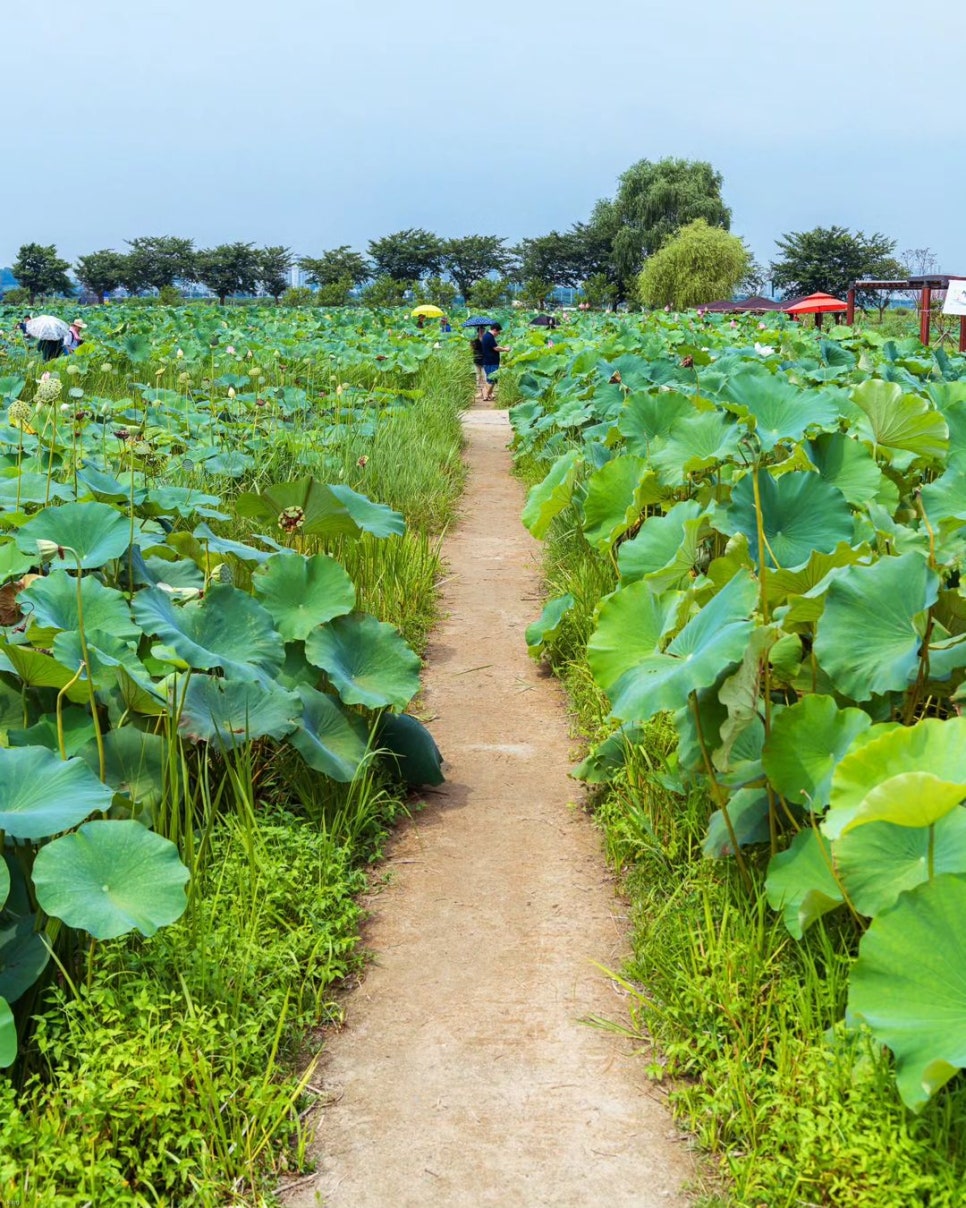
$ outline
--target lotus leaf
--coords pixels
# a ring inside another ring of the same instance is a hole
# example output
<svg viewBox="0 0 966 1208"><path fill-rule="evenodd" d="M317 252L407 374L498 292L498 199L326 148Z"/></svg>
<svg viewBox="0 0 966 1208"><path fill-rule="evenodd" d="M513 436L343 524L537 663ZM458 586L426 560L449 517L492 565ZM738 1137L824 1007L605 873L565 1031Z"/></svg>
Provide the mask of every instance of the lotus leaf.
<svg viewBox="0 0 966 1208"><path fill-rule="evenodd" d="M179 725L183 733L195 740L208 742L228 750L242 746L248 741L263 737L282 739L292 732L301 719L303 710L297 695L278 686L219 679L202 675L193 675L184 694L180 714ZM174 699L182 699L179 691Z"/></svg>
<svg viewBox="0 0 966 1208"><path fill-rule="evenodd" d="M84 929L98 939L111 939L136 929L146 936L151 936L162 926L173 922L183 914L187 901L184 888L190 873L181 862L176 845L133 821L93 821L41 848L34 863L33 878L39 904L49 914L74 927Z"/></svg>
<svg viewBox="0 0 966 1208"><path fill-rule="evenodd" d="M277 554L265 562L253 579L257 597L274 619L282 638L287 641L304 640L316 626L351 611L355 605L356 591L351 579L341 565L331 557L321 554L306 558L289 554Z"/></svg>
<svg viewBox="0 0 966 1208"><path fill-rule="evenodd" d="M305 652L309 661L326 672L344 702L373 708L388 706L403 709L418 691L420 660L394 627L367 614L356 613L337 618L314 630L306 641Z"/></svg>
<svg viewBox="0 0 966 1208"><path fill-rule="evenodd" d="M882 487L883 479L882 472L864 445L845 433L825 433L807 444L805 450L810 460L824 481L841 491L848 503L854 506L860 506L874 499Z"/></svg>
<svg viewBox="0 0 966 1208"><path fill-rule="evenodd" d="M607 693L628 669L637 665L645 658L656 653L662 640L676 627L679 608L682 598L681 593L671 592L658 596L651 592L646 583L636 582L604 598L599 607L596 627L587 644L587 660L595 681Z"/></svg>
<svg viewBox="0 0 966 1208"><path fill-rule="evenodd" d="M64 761L44 747L10 748L2 753L3 775L0 779L0 829L12 838L32 840L44 838L72 828L94 812L106 812L111 806L112 791L100 782L81 759L75 757Z"/></svg>
<svg viewBox="0 0 966 1208"><path fill-rule="evenodd" d="M566 593L547 602L542 611L540 618L526 628L525 639L531 655L538 657L546 644L558 633L564 618L574 607L575 599L572 594Z"/></svg>
<svg viewBox="0 0 966 1208"><path fill-rule="evenodd" d="M833 774L829 809L822 830L834 840L854 828L870 822L889 822L908 827L927 827L951 811L966 797L966 718L957 717L946 720L927 718L910 727L895 726L874 735L843 756Z"/></svg>
<svg viewBox="0 0 966 1208"><path fill-rule="evenodd" d="M600 552L608 549L639 519L644 507L657 502L664 494L655 476L646 472L646 464L643 459L630 454L612 459L591 475L586 485L586 492L582 505L584 538Z"/></svg>
<svg viewBox="0 0 966 1208"><path fill-rule="evenodd" d="M156 588L136 593L133 606L135 618L146 634L156 635L191 667L206 670L220 667L228 678L269 684L276 676L284 659L284 644L269 612L245 593L230 585L213 584L202 601L175 606L168 595Z"/></svg>
<svg viewBox="0 0 966 1208"><path fill-rule="evenodd" d="M529 490L521 520L534 537L540 540L544 538L554 517L566 508L571 501L578 468L582 460L579 450L574 449L559 458L542 481Z"/></svg>
<svg viewBox="0 0 966 1208"><path fill-rule="evenodd" d="M804 566L815 551L828 553L852 536L853 525L851 513L842 492L826 483L817 473L791 472L777 479L765 472L759 472L758 481L767 558L770 566L788 569ZM715 525L730 534L740 532L747 537L752 557L759 560L753 472L739 480L732 492L731 504L716 518Z"/></svg>
<svg viewBox="0 0 966 1208"><path fill-rule="evenodd" d="M16 534L17 544L24 552L38 553L38 541L48 542L65 551L63 555L67 566L73 570L79 557L81 569L101 568L106 562L120 557L128 547L130 540L130 522L126 516L108 504L93 502L82 502L46 508L28 521Z"/></svg>
<svg viewBox="0 0 966 1208"><path fill-rule="evenodd" d="M0 927L0 996L8 1003L15 1003L35 983L49 961L50 951L43 935L37 930L37 917L32 913L23 915L9 926Z"/></svg>
<svg viewBox="0 0 966 1208"><path fill-rule="evenodd" d="M728 804L728 816L740 847L767 841L769 837L769 804L767 795L759 788L743 788L736 793ZM711 816L706 837L702 846L702 854L709 859L722 859L735 855L729 829L721 810L715 810Z"/></svg>
<svg viewBox="0 0 966 1208"><path fill-rule="evenodd" d="M78 579L63 569L54 569L48 576L35 579L18 597L22 610L30 617L33 627L49 631L77 631L82 619L78 612ZM132 621L127 601L121 592L104 586L93 576L83 576L80 581L80 591L83 613L83 623L86 631L103 630L122 640L137 640L141 631Z"/></svg>
<svg viewBox="0 0 966 1208"><path fill-rule="evenodd" d="M684 484L688 475L699 473L733 457L739 448L743 433L739 427L718 412L705 412L687 417L675 422L668 437L651 451L650 466L656 471L661 482L670 485Z"/></svg>
<svg viewBox="0 0 966 1208"><path fill-rule="evenodd" d="M866 1024L879 1042L888 1046L895 1056L897 1086L907 1107L917 1112L966 1062L966 939L961 922L966 915L966 877L946 873L901 895L895 906L873 920L860 945L858 957L851 973L848 1004L849 1017Z"/></svg>
<svg viewBox="0 0 966 1208"><path fill-rule="evenodd" d="M828 803L833 771L850 747L855 737L870 727L871 720L868 714L857 708L839 709L833 697L810 694L775 717L763 750L763 767L775 791L791 802L820 813Z"/></svg>
<svg viewBox="0 0 966 1208"><path fill-rule="evenodd" d="M435 786L443 783L442 756L430 732L415 718L408 714L395 714L387 711L381 714L376 735L376 742L379 747L390 754L401 778L407 786L414 788L426 785Z"/></svg>
<svg viewBox="0 0 966 1208"><path fill-rule="evenodd" d="M918 553L910 552L898 557L885 557L870 566L852 566L839 571L827 588L824 613L818 624L814 652L837 690L857 701L869 700L873 695L904 690L917 674L921 641L919 618L938 599L938 578Z"/></svg>
<svg viewBox="0 0 966 1208"><path fill-rule="evenodd" d="M300 724L288 739L310 767L339 782L348 783L353 780L368 752L368 730L360 718L347 712L337 700L330 695L304 685L297 689L303 708Z"/></svg>
<svg viewBox="0 0 966 1208"><path fill-rule="evenodd" d="M844 902L844 895L833 871L831 850L826 839L813 829L807 828L798 833L787 851L779 853L770 860L766 882L766 891L769 903L773 909L781 911L787 929L794 938L801 939L805 930L821 916L836 908Z"/></svg>
<svg viewBox="0 0 966 1208"><path fill-rule="evenodd" d="M139 730L130 724L110 731L103 738L106 768L106 781L115 792L128 796L133 806L140 811L152 811L161 803L163 792L163 773L166 750L166 742L161 736ZM91 742L80 753L93 772L99 769L99 754L95 743Z"/></svg>
<svg viewBox="0 0 966 1208"><path fill-rule="evenodd" d="M624 584L645 578L651 590L657 592L689 586L694 573L701 541L708 529L706 513L701 504L694 500L688 500L674 505L665 515L649 517L634 538L621 544L618 554L618 564Z"/></svg>
<svg viewBox="0 0 966 1208"><path fill-rule="evenodd" d="M966 873L966 809L958 808L941 818L931 827L922 828L901 826L886 822L869 823L851 831L834 842L833 851L836 868L852 903L861 914L873 917L894 905L900 894L929 879L931 875L947 873Z"/></svg>
<svg viewBox="0 0 966 1208"><path fill-rule="evenodd" d="M655 438L669 436L674 423L695 413L694 404L687 396L672 392L632 393L625 401L618 425L620 433L626 438L628 451L646 458L650 454Z"/></svg>
<svg viewBox="0 0 966 1208"><path fill-rule="evenodd" d="M641 743L644 731L638 726L621 726L592 749L570 774L575 778L592 784L608 783L625 766L629 749Z"/></svg>
<svg viewBox="0 0 966 1208"><path fill-rule="evenodd" d="M9 1004L0 996L0 1068L7 1068L13 1064L16 1059L18 1043L16 1022Z"/></svg>
<svg viewBox="0 0 966 1208"><path fill-rule="evenodd" d="M942 415L930 407L926 399L913 394L904 394L898 384L877 379L870 379L855 387L852 392L852 398L865 414L866 420L860 427L860 431L873 445L908 451L917 456L938 460L944 458L949 446L947 424Z"/></svg>
<svg viewBox="0 0 966 1208"><path fill-rule="evenodd" d="M678 710L686 705L692 693L714 683L722 671L741 660L755 624L750 618L757 599L757 585L747 572L739 572L734 579L693 617L663 652L650 655L628 669L608 691L614 718L626 721L643 721L663 710Z"/></svg>
<svg viewBox="0 0 966 1208"><path fill-rule="evenodd" d="M798 389L782 376L757 365L749 364L730 375L723 391L725 405L734 410L751 424L763 451L770 452L780 441L798 441L809 427L832 427L839 421L839 412L830 398Z"/></svg>
<svg viewBox="0 0 966 1208"><path fill-rule="evenodd" d="M68 688L75 675L76 665L70 670L49 655L26 646L0 642L0 671L8 671L20 679L25 686L32 688L53 688L57 690L66 689L67 698L76 703L86 702L90 699L87 684L76 682Z"/></svg>

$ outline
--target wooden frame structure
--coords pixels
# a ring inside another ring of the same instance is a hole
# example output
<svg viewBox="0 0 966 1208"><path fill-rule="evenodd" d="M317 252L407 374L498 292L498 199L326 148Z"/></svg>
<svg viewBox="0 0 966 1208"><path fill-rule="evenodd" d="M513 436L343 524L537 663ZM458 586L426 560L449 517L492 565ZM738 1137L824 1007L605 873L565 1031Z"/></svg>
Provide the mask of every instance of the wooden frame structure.
<svg viewBox="0 0 966 1208"><path fill-rule="evenodd" d="M852 325L854 321L857 291L886 291L893 292L897 290L920 291L920 340L925 346L929 347L931 330L931 312L932 292L937 291L944 291L948 289L950 280L963 279L953 274L931 274L900 280L889 281L869 280L855 281L848 290L847 299L846 324ZM959 352L966 352L966 316L960 316Z"/></svg>

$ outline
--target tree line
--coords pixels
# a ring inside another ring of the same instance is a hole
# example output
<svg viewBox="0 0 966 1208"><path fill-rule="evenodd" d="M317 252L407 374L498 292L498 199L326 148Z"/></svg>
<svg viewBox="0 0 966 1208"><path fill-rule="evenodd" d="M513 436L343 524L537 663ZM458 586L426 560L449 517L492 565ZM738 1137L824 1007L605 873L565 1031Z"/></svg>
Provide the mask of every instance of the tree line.
<svg viewBox="0 0 966 1208"><path fill-rule="evenodd" d="M199 250L191 239L174 236L143 236L127 241L127 250L101 249L79 257L72 266L57 254L56 246L30 243L20 247L11 270L31 304L36 297L74 293L71 268L83 288L100 299L121 286L134 295L150 290L169 293L177 282L199 282L224 302L230 295L263 293L278 301L288 289L290 269L298 264L317 299L327 305L343 305L358 289L372 305L393 305L412 292L446 306L459 294L477 306L497 305L512 284L526 302L542 307L557 286L580 288L590 305L613 305L623 302L682 307L730 295L735 289L761 293L767 280L787 294L845 291L859 277L906 277L907 267L894 257L896 242L881 234L866 236L839 226L785 234L778 244L781 254L765 273L742 240L729 234L732 214L722 198L722 177L709 163L668 157L657 161L639 160L620 176L615 197L597 201L588 220L511 245L506 238L485 233L446 239L422 228L407 228L368 242L366 255L346 245L299 257L287 246L258 247L242 240Z"/></svg>

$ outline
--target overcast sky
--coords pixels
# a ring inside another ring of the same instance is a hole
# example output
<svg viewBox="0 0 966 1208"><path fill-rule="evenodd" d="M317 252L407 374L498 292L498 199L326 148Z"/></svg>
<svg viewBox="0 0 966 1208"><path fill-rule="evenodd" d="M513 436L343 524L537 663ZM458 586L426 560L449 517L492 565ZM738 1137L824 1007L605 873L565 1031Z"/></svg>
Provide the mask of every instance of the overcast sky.
<svg viewBox="0 0 966 1208"><path fill-rule="evenodd" d="M638 159L670 155L709 160L722 175L735 230L766 263L782 233L833 224L888 234L903 248L931 246L943 271L966 273L966 107L961 94L966 33L966 0L846 0L780 5L771 0L532 0L482 5L364 0L357 5L313 0L51 0L43 7L0 0L0 68L6 104L0 131L0 264L10 264L22 242L54 243L67 259L141 235L184 234L201 246L236 240L286 244L302 255L347 243L363 251L368 240L405 227L424 226L444 236L492 232L514 240L586 219L596 198L613 195L618 174Z"/></svg>

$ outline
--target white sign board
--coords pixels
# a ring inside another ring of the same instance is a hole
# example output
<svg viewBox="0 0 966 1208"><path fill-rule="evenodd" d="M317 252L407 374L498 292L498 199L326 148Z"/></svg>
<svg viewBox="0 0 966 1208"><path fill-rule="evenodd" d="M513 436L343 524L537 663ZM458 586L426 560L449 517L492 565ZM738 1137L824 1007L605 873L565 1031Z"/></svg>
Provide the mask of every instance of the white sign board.
<svg viewBox="0 0 966 1208"><path fill-rule="evenodd" d="M962 279L950 279L946 293L943 309L943 314L966 316L966 278Z"/></svg>

